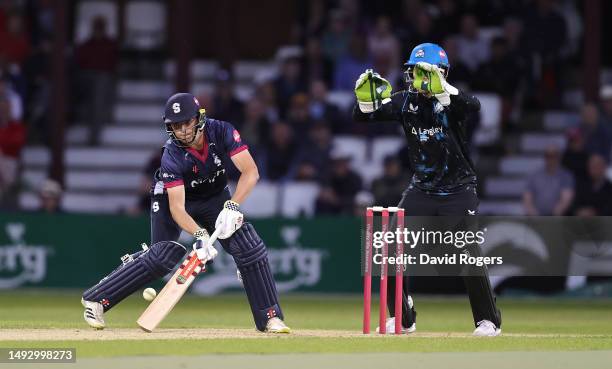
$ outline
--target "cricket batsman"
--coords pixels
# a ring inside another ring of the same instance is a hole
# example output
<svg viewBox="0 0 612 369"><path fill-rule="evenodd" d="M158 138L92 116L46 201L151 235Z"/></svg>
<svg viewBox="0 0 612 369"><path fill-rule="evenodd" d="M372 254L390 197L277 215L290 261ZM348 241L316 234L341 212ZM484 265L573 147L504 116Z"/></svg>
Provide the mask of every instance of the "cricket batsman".
<svg viewBox="0 0 612 369"><path fill-rule="evenodd" d="M210 233L220 229L218 238L222 246L233 258L241 275L256 327L259 331L273 333L290 333L290 328L285 325L276 287L269 265L266 247L251 224L243 221L240 205L247 197L259 179L258 169L247 147L241 140L239 132L228 122L208 118L195 97L188 93L178 93L167 99L163 121L170 139L164 144L160 168L156 171L151 196L151 247L121 259L124 263L83 294L82 302L85 308L84 319L92 328L101 329L105 327L103 314L131 294L151 282L168 274L185 256L187 249L177 242L182 229L195 237L194 247L200 259L205 262L213 259L217 253L215 248L207 245ZM224 154L228 155L241 173L235 193L231 195L227 185L226 170L221 158Z"/></svg>
<svg viewBox="0 0 612 369"><path fill-rule="evenodd" d="M407 89L392 94L392 85L377 73L369 69L356 80L355 92L358 104L353 109L353 120L365 122L394 121L401 123L408 143L409 158L414 174L412 180L404 192L398 207L405 208L405 216L460 216L477 214L479 201L476 193L477 179L473 164L469 156L465 131L466 117L480 110L480 103L477 98L460 91L446 81L451 66L444 50L436 44L425 43L414 47L405 65L406 69L404 73ZM497 306L486 268L482 268L482 273L476 276L465 276L464 280L469 297L475 325L474 336L498 336L501 332L501 313ZM402 327L407 333L416 330L416 315L412 299L408 294L407 281L404 276L402 310ZM393 298L388 298L388 306L390 313L386 323L386 332L394 332L395 316ZM388 286L388 296L394 296L395 279L390 276Z"/></svg>

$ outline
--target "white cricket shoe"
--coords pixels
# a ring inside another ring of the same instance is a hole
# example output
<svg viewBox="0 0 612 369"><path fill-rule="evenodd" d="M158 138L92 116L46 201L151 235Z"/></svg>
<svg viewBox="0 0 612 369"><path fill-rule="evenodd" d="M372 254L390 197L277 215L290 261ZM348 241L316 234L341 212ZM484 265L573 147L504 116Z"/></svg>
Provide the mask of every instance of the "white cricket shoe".
<svg viewBox="0 0 612 369"><path fill-rule="evenodd" d="M386 319L386 325L385 323L386 330L386 334L395 334L395 317L391 317ZM412 333L416 331L416 323L414 323L408 328L402 326L401 333L403 334L408 333ZM380 329L379 330L380 326L376 328L376 333L379 333Z"/></svg>
<svg viewBox="0 0 612 369"><path fill-rule="evenodd" d="M395 317L391 317L386 319L385 328L386 326L386 334L395 334ZM416 323L414 322L411 326L407 328L402 326L402 334L407 333L412 333L416 331ZM411 295L408 295L407 300L409 308L412 309L414 308L414 303ZM379 333L380 327L376 327L376 333ZM414 311L413 314L417 314Z"/></svg>
<svg viewBox="0 0 612 369"><path fill-rule="evenodd" d="M482 320L477 323L477 327L472 334L475 336L486 337L490 337L497 336L501 334L501 328L497 328L495 324L488 320Z"/></svg>
<svg viewBox="0 0 612 369"><path fill-rule="evenodd" d="M265 333L291 333L291 329L279 318L278 317L274 317L270 319L269 319L266 325Z"/></svg>
<svg viewBox="0 0 612 369"><path fill-rule="evenodd" d="M103 316L104 312L102 304L97 302L87 301L81 298L81 302L85 309L84 314L84 318L87 324L96 330L100 330L105 328L105 324Z"/></svg>

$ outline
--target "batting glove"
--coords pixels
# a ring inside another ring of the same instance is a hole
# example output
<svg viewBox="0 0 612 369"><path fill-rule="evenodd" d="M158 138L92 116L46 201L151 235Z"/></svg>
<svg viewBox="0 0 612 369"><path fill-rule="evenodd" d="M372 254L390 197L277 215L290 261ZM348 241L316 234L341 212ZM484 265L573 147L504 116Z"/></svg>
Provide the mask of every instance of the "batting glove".
<svg viewBox="0 0 612 369"><path fill-rule="evenodd" d="M218 239L225 239L229 238L232 234L242 226L243 222L243 214L239 210L239 204L231 200L227 200L224 204L223 208L216 220L215 226L218 231L220 229Z"/></svg>
<svg viewBox="0 0 612 369"><path fill-rule="evenodd" d="M218 252L212 245L209 245L209 241L210 237L208 233L205 229L200 229L194 233L194 237L196 238L196 242L193 244L193 248L201 262L205 264L207 262L213 260L217 256Z"/></svg>
<svg viewBox="0 0 612 369"><path fill-rule="evenodd" d="M448 106L450 103L450 95L458 95L458 89L448 83L445 79L440 68L432 64L424 62L418 62L414 70L414 74L413 87L420 91L429 93L436 97L442 106Z"/></svg>
<svg viewBox="0 0 612 369"><path fill-rule="evenodd" d="M356 82L354 91L359 105L360 110L364 113L370 113L377 110L383 105L391 101L390 96L391 96L392 88L391 84L379 74L370 69L369 69L362 73Z"/></svg>

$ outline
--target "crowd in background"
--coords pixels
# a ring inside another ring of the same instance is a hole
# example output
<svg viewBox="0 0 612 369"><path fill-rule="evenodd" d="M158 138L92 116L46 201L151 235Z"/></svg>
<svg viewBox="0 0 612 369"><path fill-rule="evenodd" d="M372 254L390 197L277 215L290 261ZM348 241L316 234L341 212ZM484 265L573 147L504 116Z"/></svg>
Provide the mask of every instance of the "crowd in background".
<svg viewBox="0 0 612 369"><path fill-rule="evenodd" d="M575 67L580 61L581 21L575 1L555 0L496 1L410 0L375 3L355 0L311 0L298 2L297 20L291 35L293 47L278 50L279 73L274 78L256 81L253 96L242 102L236 97L231 65L216 74L213 93L198 96L209 116L232 122L249 145L264 178L273 181L317 181L322 187L315 206L318 214L352 214L356 203L375 203L386 206L395 205L410 178L409 164L399 155L385 158L383 175L366 188L362 179L350 166L350 157L333 150L332 138L340 133L368 136L401 134L397 124L354 124L349 111L329 103L327 97L329 90L352 92L355 80L365 69L372 68L391 81L395 91L403 88L403 65L415 45L424 42L438 42L447 52L451 65L449 81L461 89L495 93L502 99L501 120L505 132L521 129L520 119L526 112L565 108L563 94L573 82ZM48 118L50 88L48 64L53 23L48 1L2 1L0 5L0 129L12 134L0 134L0 191L7 191L15 181L20 150L27 138L30 143L47 144L50 136ZM582 109L582 124L568 133L568 145L564 154L552 146L546 153L547 170L530 179L524 201L528 214L602 214L603 210L589 206L611 190L604 177L612 143L612 89L603 89L601 105L586 104ZM98 145L101 126L113 119L110 115L120 54L117 42L108 35L104 18L93 20L90 38L71 46L68 63L79 73L71 74L72 100L76 105L69 109L71 121L87 122L90 128L88 144ZM147 179L158 158L154 157L146 172ZM552 182L559 191L549 191ZM548 192L548 196L540 196L539 192Z"/></svg>
<svg viewBox="0 0 612 369"><path fill-rule="evenodd" d="M50 145L52 135L50 115L52 89L51 76L51 63L52 41L54 31L52 1L46 0L7 0L0 2L0 201L5 206L14 207L18 192L20 151L26 143ZM90 37L85 41L69 45L66 61L73 104L68 107L69 122L86 122L90 128L88 144L97 145L102 124L111 122L112 100L115 92L113 82L118 55L117 42L106 35L106 19L98 16L92 23ZM46 193L62 193L57 191L48 191L44 188L62 189L56 181L48 180L40 187L41 203L45 203Z"/></svg>
<svg viewBox="0 0 612 369"><path fill-rule="evenodd" d="M582 107L580 125L567 130L567 142L565 151L561 152L559 148L552 145L545 150L545 170L534 173L529 179L527 188L523 196L523 201L527 215L546 215L607 216L612 215L612 183L607 179L606 170L609 165L612 146L612 86L603 86L600 95L601 103L600 107L592 103L587 103Z"/></svg>

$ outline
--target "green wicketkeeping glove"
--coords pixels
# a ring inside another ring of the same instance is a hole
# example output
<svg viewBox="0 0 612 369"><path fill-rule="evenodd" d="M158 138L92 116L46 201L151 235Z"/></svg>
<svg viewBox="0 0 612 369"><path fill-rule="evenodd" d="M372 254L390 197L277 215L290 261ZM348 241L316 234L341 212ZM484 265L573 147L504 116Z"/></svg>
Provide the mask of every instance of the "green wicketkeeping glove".
<svg viewBox="0 0 612 369"><path fill-rule="evenodd" d="M432 94L437 98L441 105L446 106L450 104L450 95L458 95L458 89L446 82L446 81L440 69L436 66L432 64L423 62L418 62L414 68L413 83L413 87L422 92L426 92Z"/></svg>
<svg viewBox="0 0 612 369"><path fill-rule="evenodd" d="M360 109L363 113L370 113L377 110L383 105L391 101L392 86L389 82L371 69L369 69L360 75L355 85L355 93Z"/></svg>

